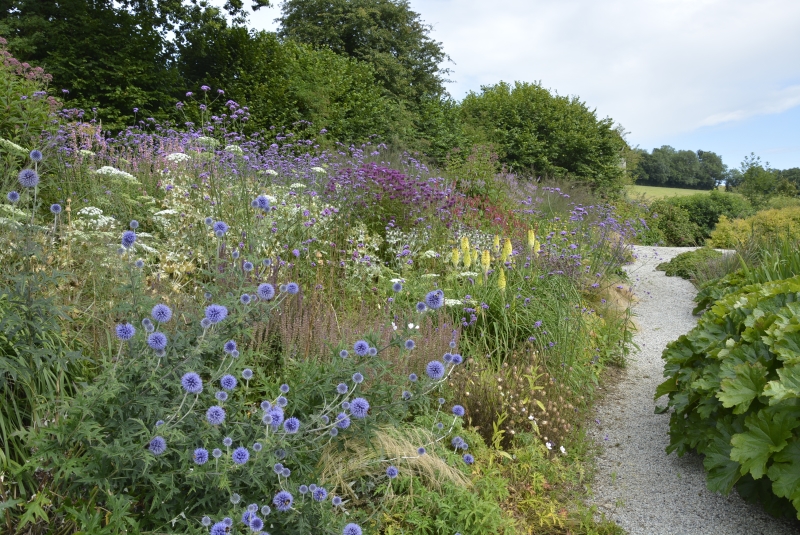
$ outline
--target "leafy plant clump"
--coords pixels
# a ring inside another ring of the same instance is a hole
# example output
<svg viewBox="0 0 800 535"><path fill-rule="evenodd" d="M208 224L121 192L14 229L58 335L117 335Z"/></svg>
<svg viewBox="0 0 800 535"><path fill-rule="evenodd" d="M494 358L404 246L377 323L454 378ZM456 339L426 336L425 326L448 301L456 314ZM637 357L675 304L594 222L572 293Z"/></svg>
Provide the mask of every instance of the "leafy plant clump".
<svg viewBox="0 0 800 535"><path fill-rule="evenodd" d="M800 275L788 279L757 285L747 286L717 302L701 319L696 328L668 345L664 353L666 381L658 387L655 396L669 395L668 408L673 409L670 420L670 442L666 452L677 452L679 456L693 449L705 456L704 465L708 473L708 488L726 494L735 487L745 499L761 502L771 514L784 515L794 512L800 516L800 419Z"/></svg>
<svg viewBox="0 0 800 535"><path fill-rule="evenodd" d="M716 228L710 235L708 245L723 248L733 248L754 236L765 237L778 237L783 236L795 240L800 239L800 206L791 206L786 208L761 211L751 217L744 219L730 219L722 215Z"/></svg>
<svg viewBox="0 0 800 535"><path fill-rule="evenodd" d="M655 268L660 271L665 271L666 276L677 276L686 279L692 279L699 265L706 264L709 260L720 258L724 255L720 252L709 248L701 248L696 250L682 253L667 262L661 263Z"/></svg>

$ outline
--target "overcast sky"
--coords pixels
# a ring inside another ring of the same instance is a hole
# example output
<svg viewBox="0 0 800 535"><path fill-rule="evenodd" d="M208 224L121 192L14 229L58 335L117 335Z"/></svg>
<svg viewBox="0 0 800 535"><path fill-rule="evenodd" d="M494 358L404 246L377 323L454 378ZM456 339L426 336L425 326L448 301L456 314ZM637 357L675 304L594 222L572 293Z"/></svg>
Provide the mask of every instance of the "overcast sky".
<svg viewBox="0 0 800 535"><path fill-rule="evenodd" d="M680 149L710 150L721 154L725 163L734 168L752 151L776 168L800 167L800 0L410 0L411 7L433 28L431 33L453 60L449 92L458 99L484 85L505 81L539 82L561 95L577 95L601 117L611 117L629 132L628 143L647 149L667 144ZM274 30L279 9L274 7L252 14L250 23L254 28Z"/></svg>

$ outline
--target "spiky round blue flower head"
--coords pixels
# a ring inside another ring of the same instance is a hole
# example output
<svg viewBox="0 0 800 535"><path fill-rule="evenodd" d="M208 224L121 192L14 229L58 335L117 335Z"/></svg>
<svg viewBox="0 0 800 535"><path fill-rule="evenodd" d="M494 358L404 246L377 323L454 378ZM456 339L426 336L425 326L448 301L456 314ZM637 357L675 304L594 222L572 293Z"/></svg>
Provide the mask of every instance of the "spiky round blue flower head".
<svg viewBox="0 0 800 535"><path fill-rule="evenodd" d="M238 358L240 354L238 350L233 350L231 353L231 357L234 358Z"/></svg>
<svg viewBox="0 0 800 535"><path fill-rule="evenodd" d="M249 459L250 455L248 449L240 446L234 450L232 457L233 462L240 465L245 464Z"/></svg>
<svg viewBox="0 0 800 535"><path fill-rule="evenodd" d="M426 306L431 309L437 309L441 307L444 303L444 293L440 290L435 290L426 294L424 301Z"/></svg>
<svg viewBox="0 0 800 535"><path fill-rule="evenodd" d="M130 323L126 323L116 325L115 332L116 336L119 340L124 341L130 340L135 334L136 330Z"/></svg>
<svg viewBox="0 0 800 535"><path fill-rule="evenodd" d="M280 407L285 407L287 406L288 402L287 398L283 396L279 396L276 400L276 404Z"/></svg>
<svg viewBox="0 0 800 535"><path fill-rule="evenodd" d="M203 385L202 381L200 377L197 373L193 372L186 372L181 379L181 384L184 389L189 393L193 394L197 394L201 393L203 389Z"/></svg>
<svg viewBox="0 0 800 535"><path fill-rule="evenodd" d="M236 387L237 383L236 379L233 375L227 374L221 378L220 383L223 389L228 390L232 390Z"/></svg>
<svg viewBox="0 0 800 535"><path fill-rule="evenodd" d="M419 302L416 304L416 308L417 312L424 312L426 309L427 308L424 302Z"/></svg>
<svg viewBox="0 0 800 535"><path fill-rule="evenodd" d="M339 432L337 428L333 427L335 428L331 428L329 432L330 436L333 437L337 436Z"/></svg>
<svg viewBox="0 0 800 535"><path fill-rule="evenodd" d="M342 504L342 500L341 497L337 496L334 496L332 499L332 505L335 507L337 507L341 505Z"/></svg>
<svg viewBox="0 0 800 535"><path fill-rule="evenodd" d="M130 248L134 244L136 240L136 236L135 232L129 230L125 230L122 235L121 242L122 246L126 249Z"/></svg>
<svg viewBox="0 0 800 535"><path fill-rule="evenodd" d="M445 425L441 422L437 422L436 425L437 429L442 430L444 426Z"/></svg>
<svg viewBox="0 0 800 535"><path fill-rule="evenodd" d="M249 525L250 530L255 533L260 533L263 527L264 527L264 523L262 519L257 516L253 515L250 520Z"/></svg>
<svg viewBox="0 0 800 535"><path fill-rule="evenodd" d="M270 267L272 263L272 260L269 258L265 258L262 262L265 267Z"/></svg>
<svg viewBox="0 0 800 535"><path fill-rule="evenodd" d="M386 475L391 479L393 479L397 477L399 473L398 469L394 466L389 466L386 470Z"/></svg>
<svg viewBox="0 0 800 535"><path fill-rule="evenodd" d="M221 449L217 448L216 448L212 451L212 455L215 459L219 459L222 455L223 453Z"/></svg>
<svg viewBox="0 0 800 535"><path fill-rule="evenodd" d="M346 358L349 356L349 352L345 349L343 349L339 352L339 356L342 358Z"/></svg>
<svg viewBox="0 0 800 535"><path fill-rule="evenodd" d="M456 344L455 340L453 340L449 343L449 347L451 348L455 348L456 346Z"/></svg>
<svg viewBox="0 0 800 535"><path fill-rule="evenodd" d="M210 535L228 535L228 530L226 525L222 522L217 522L212 526L210 531Z"/></svg>
<svg viewBox="0 0 800 535"><path fill-rule="evenodd" d="M286 292L292 295L299 293L300 289L299 285L297 283L293 282L289 282L286 286Z"/></svg>
<svg viewBox="0 0 800 535"><path fill-rule="evenodd" d="M158 420L155 424L156 429L158 427L159 427L165 423L163 420Z"/></svg>
<svg viewBox="0 0 800 535"><path fill-rule="evenodd" d="M39 182L39 175L35 170L31 169L22 169L18 175L18 180L21 185L26 188L33 188L37 186Z"/></svg>
<svg viewBox="0 0 800 535"><path fill-rule="evenodd" d="M226 318L228 314L228 310L224 305L213 304L206 307L205 312L205 318L208 319L211 324L215 324L220 322Z"/></svg>
<svg viewBox="0 0 800 535"><path fill-rule="evenodd" d="M224 408L217 406L212 406L207 410L206 415L207 421L212 425L219 425L223 423L225 419L226 414Z"/></svg>
<svg viewBox="0 0 800 535"><path fill-rule="evenodd" d="M261 402L260 407L265 412L270 410L272 406L270 402L265 400Z"/></svg>
<svg viewBox="0 0 800 535"><path fill-rule="evenodd" d="M140 269L144 267L144 261L140 259L137 259L134 264L136 266L134 267L140 268Z"/></svg>
<svg viewBox="0 0 800 535"><path fill-rule="evenodd" d="M223 349L226 353L230 354L233 351L237 349L237 344L234 340L230 340L224 344Z"/></svg>
<svg viewBox="0 0 800 535"><path fill-rule="evenodd" d="M261 443L257 442L255 442L252 447L255 452L259 452L262 451L263 447L263 446Z"/></svg>
<svg viewBox="0 0 800 535"><path fill-rule="evenodd" d="M359 356L365 356L368 354L370 347L367 342L363 340L358 340L354 345L354 352Z"/></svg>
<svg viewBox="0 0 800 535"><path fill-rule="evenodd" d="M419 447L417 450L418 455L420 455L421 456L426 454L426 449L423 447Z"/></svg>
<svg viewBox="0 0 800 535"><path fill-rule="evenodd" d="M291 470L288 468L284 467L281 474L284 478L288 478L291 474Z"/></svg>
<svg viewBox="0 0 800 535"><path fill-rule="evenodd" d="M300 421L294 417L286 419L283 425L285 432L289 434L293 434L297 433L300 427Z"/></svg>
<svg viewBox="0 0 800 535"><path fill-rule="evenodd" d="M378 351L377 348L373 347L370 347L368 351L368 355L373 357L377 355Z"/></svg>
<svg viewBox="0 0 800 535"><path fill-rule="evenodd" d="M326 415L321 415L320 418L323 423L323 424L327 425L330 421L330 418Z"/></svg>
<svg viewBox="0 0 800 535"><path fill-rule="evenodd" d="M327 497L327 490L322 487L318 487L312 491L312 497L315 501L320 502L324 501Z"/></svg>
<svg viewBox="0 0 800 535"><path fill-rule="evenodd" d="M273 467L273 471L277 474L280 475L282 472L284 468L283 464L281 463L275 463Z"/></svg>
<svg viewBox="0 0 800 535"><path fill-rule="evenodd" d="M465 412L465 410L463 406L459 405L454 405L452 408L452 412L455 416L460 417L464 416Z"/></svg>
<svg viewBox="0 0 800 535"><path fill-rule="evenodd" d="M158 304L153 307L151 313L151 317L160 323L164 323L168 322L171 318L173 314L171 309L166 305L162 304Z"/></svg>
<svg viewBox="0 0 800 535"><path fill-rule="evenodd" d="M418 376L414 373L411 373L409 376L409 380L412 382L416 382L418 380Z"/></svg>
<svg viewBox="0 0 800 535"><path fill-rule="evenodd" d="M211 321L207 318L204 317L200 322L200 324L203 329L207 329L212 325Z"/></svg>
<svg viewBox="0 0 800 535"><path fill-rule="evenodd" d="M289 392L290 390L290 388L288 384L282 384L279 388L280 391L285 394Z"/></svg>
<svg viewBox="0 0 800 535"><path fill-rule="evenodd" d="M412 340L410 339L405 341L404 345L407 350L411 350L415 348L415 342Z"/></svg>
<svg viewBox="0 0 800 535"><path fill-rule="evenodd" d="M443 359L444 363L448 364L449 363L452 361L452 354L448 352L443 355Z"/></svg>
<svg viewBox="0 0 800 535"><path fill-rule="evenodd" d="M252 513L256 513L258 510L258 505L254 503L253 504L249 504L247 507L247 510Z"/></svg>
<svg viewBox="0 0 800 535"><path fill-rule="evenodd" d="M354 383L359 384L363 382L364 378L362 374L358 372L357 371L354 375L353 373L352 379Z"/></svg>
<svg viewBox="0 0 800 535"><path fill-rule="evenodd" d="M156 436L151 440L149 444L149 448L150 452L157 456L163 454L166 450L166 442L164 438L160 436Z"/></svg>
<svg viewBox="0 0 800 535"><path fill-rule="evenodd" d="M459 436L455 436L451 441L451 446L457 449L459 449L463 440L463 438Z"/></svg>
<svg viewBox="0 0 800 535"><path fill-rule="evenodd" d="M255 268L254 267L253 263L249 261L245 261L242 266L242 267L244 271L249 272L253 270Z"/></svg>
<svg viewBox="0 0 800 535"><path fill-rule="evenodd" d="M292 494L287 491L283 490L278 492L273 499L273 503L278 511L283 512L288 511L291 507L293 502L293 498Z"/></svg>
<svg viewBox="0 0 800 535"><path fill-rule="evenodd" d="M206 527L210 526L212 522L209 516L203 516L201 520L201 524Z"/></svg>
<svg viewBox="0 0 800 535"><path fill-rule="evenodd" d="M260 510L263 516L268 516L271 512L271 508L267 505L263 505Z"/></svg>
<svg viewBox="0 0 800 535"><path fill-rule="evenodd" d="M311 492L315 491L317 489L317 485L315 484L310 484L309 487L308 487Z"/></svg>
<svg viewBox="0 0 800 535"><path fill-rule="evenodd" d="M43 155L41 151L37 149L33 149L29 154L30 159L35 162L39 162L43 160Z"/></svg>
<svg viewBox="0 0 800 535"><path fill-rule="evenodd" d="M301 493L299 494L306 494L309 490L309 489L307 485L300 485L299 489L297 490Z"/></svg>
<svg viewBox="0 0 800 535"><path fill-rule="evenodd" d="M220 237L226 233L229 229L229 226L225 222L221 221L213 222L212 229L217 236Z"/></svg>
<svg viewBox="0 0 800 535"><path fill-rule="evenodd" d="M395 282L392 287L393 291L396 292L401 292L403 288L403 285L399 282Z"/></svg>
<svg viewBox="0 0 800 535"><path fill-rule="evenodd" d="M264 195L258 195L254 201L256 207L264 211L268 211L270 208L270 203L268 198Z"/></svg>
<svg viewBox="0 0 800 535"><path fill-rule="evenodd" d="M359 397L352 400L351 404L350 409L351 414L356 418L361 419L365 418L368 414L370 406L367 400Z"/></svg>
<svg viewBox="0 0 800 535"><path fill-rule="evenodd" d="M212 217L207 217L204 219L204 223L209 226L213 225L214 221Z"/></svg>
<svg viewBox="0 0 800 535"><path fill-rule="evenodd" d="M426 374L432 379L437 380L441 379L444 375L445 371L445 367L443 363L439 361L435 360L429 362L426 367Z"/></svg>
<svg viewBox="0 0 800 535"><path fill-rule="evenodd" d="M276 293L274 288L271 284L267 283L263 283L258 286L257 293L260 299L265 300L269 300L273 299Z"/></svg>
<svg viewBox="0 0 800 535"><path fill-rule="evenodd" d="M227 447L229 447L232 445L233 441L231 437L225 437L223 440L223 444Z"/></svg>
<svg viewBox="0 0 800 535"><path fill-rule="evenodd" d="M241 303L246 305L250 303L251 299L251 297L249 294L245 293L240 296L240 301Z"/></svg>
<svg viewBox="0 0 800 535"><path fill-rule="evenodd" d="M229 499L230 501L233 505L237 505L241 500L241 496L237 493L233 493L230 497Z"/></svg>
<svg viewBox="0 0 800 535"><path fill-rule="evenodd" d="M155 350L159 350L164 351L167 345L167 338L165 334L161 332L153 332L148 336L147 343L151 348Z"/></svg>
<svg viewBox="0 0 800 535"><path fill-rule="evenodd" d="M354 523L348 523L343 530L343 535L362 535L362 530L360 526Z"/></svg>
<svg viewBox="0 0 800 535"><path fill-rule="evenodd" d="M209 458L209 454L207 450L203 448L198 448L194 450L193 457L193 461L198 465L202 465L206 463Z"/></svg>
<svg viewBox="0 0 800 535"><path fill-rule="evenodd" d="M404 390L401 395L402 399L408 401L406 400L410 400L412 396L411 392Z"/></svg>
<svg viewBox="0 0 800 535"><path fill-rule="evenodd" d="M6 196L8 201L12 203L15 203L19 201L20 197L19 193L16 191L10 191Z"/></svg>
<svg viewBox="0 0 800 535"><path fill-rule="evenodd" d="M247 368L242 371L242 376L245 380L249 381L253 376L253 372L251 369Z"/></svg>
<svg viewBox="0 0 800 535"><path fill-rule="evenodd" d="M462 456L462 458L465 463L465 464L470 465L474 463L474 457L470 454L467 453Z"/></svg>
<svg viewBox="0 0 800 535"><path fill-rule="evenodd" d="M282 424L284 420L284 410L280 407L276 406L271 408L268 412L266 416L270 417L269 418L269 423L272 427L276 428Z"/></svg>
<svg viewBox="0 0 800 535"><path fill-rule="evenodd" d="M455 365L461 364L463 361L463 357L459 354L454 354L453 353L451 362Z"/></svg>
<svg viewBox="0 0 800 535"><path fill-rule="evenodd" d="M337 393L342 395L347 393L349 389L346 383L341 383L337 385Z"/></svg>
<svg viewBox="0 0 800 535"><path fill-rule="evenodd" d="M229 517L224 517L226 518L223 518L222 522L225 526L230 528L233 524L233 520Z"/></svg>
<svg viewBox="0 0 800 535"><path fill-rule="evenodd" d="M337 428L343 429L347 429L350 425L350 419L346 413L342 412L337 415L335 424Z"/></svg>
<svg viewBox="0 0 800 535"><path fill-rule="evenodd" d="M441 397L439 398L438 399L438 403L439 405L443 405L445 403L445 399Z"/></svg>
<svg viewBox="0 0 800 535"><path fill-rule="evenodd" d="M57 215L61 213L62 209L61 205L56 203L50 206L50 210L52 214Z"/></svg>
<svg viewBox="0 0 800 535"><path fill-rule="evenodd" d="M241 520L242 524L248 525L251 518L252 518L253 514L253 513L248 510L245 510L242 515Z"/></svg>
<svg viewBox="0 0 800 535"><path fill-rule="evenodd" d="M346 410L348 410L350 407L350 402L346 401L344 401L341 403L341 407Z"/></svg>
<svg viewBox="0 0 800 535"><path fill-rule="evenodd" d="M240 251L237 249L236 249L232 251L232 255L231 255L233 259L238 259L240 256Z"/></svg>

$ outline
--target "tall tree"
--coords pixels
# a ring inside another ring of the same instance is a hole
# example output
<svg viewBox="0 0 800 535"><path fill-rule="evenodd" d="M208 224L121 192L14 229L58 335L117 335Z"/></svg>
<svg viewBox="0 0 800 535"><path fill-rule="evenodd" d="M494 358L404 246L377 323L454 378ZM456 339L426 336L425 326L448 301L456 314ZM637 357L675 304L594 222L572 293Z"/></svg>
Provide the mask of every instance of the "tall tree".
<svg viewBox="0 0 800 535"><path fill-rule="evenodd" d="M722 161L721 157L714 152L699 150L697 152L700 164L699 173L699 187L706 189L715 189L724 183L728 174L728 168Z"/></svg>

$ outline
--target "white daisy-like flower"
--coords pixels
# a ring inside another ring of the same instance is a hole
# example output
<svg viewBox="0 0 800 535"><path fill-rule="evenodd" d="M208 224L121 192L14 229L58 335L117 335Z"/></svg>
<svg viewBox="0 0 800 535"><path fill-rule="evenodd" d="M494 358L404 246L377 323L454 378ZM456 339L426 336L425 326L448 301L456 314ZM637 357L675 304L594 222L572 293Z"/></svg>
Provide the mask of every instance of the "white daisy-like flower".
<svg viewBox="0 0 800 535"><path fill-rule="evenodd" d="M561 446L560 447L560 451L561 453L566 455L566 450L563 445Z"/></svg>
<svg viewBox="0 0 800 535"><path fill-rule="evenodd" d="M545 442L547 443L545 444L548 450L552 450L552 443L548 441L549 442Z"/></svg>

